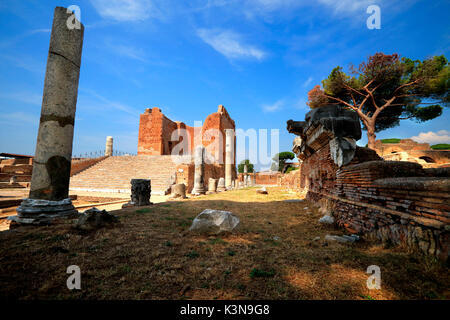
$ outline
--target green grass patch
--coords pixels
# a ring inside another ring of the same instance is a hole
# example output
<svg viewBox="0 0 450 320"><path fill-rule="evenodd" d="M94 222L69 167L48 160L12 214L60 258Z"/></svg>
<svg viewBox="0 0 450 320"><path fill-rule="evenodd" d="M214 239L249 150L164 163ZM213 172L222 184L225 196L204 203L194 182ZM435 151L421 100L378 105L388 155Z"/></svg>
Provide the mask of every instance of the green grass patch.
<svg viewBox="0 0 450 320"><path fill-rule="evenodd" d="M189 222L185 221L181 221L177 223L177 226L182 227L187 227L191 225L191 222L187 221Z"/></svg>
<svg viewBox="0 0 450 320"><path fill-rule="evenodd" d="M152 209L148 208L143 208L145 209L141 209L134 211L137 213L148 213L152 211Z"/></svg>
<svg viewBox="0 0 450 320"><path fill-rule="evenodd" d="M395 138L391 138L387 139L381 139L382 143L388 144L391 143L399 143L401 139Z"/></svg>
<svg viewBox="0 0 450 320"><path fill-rule="evenodd" d="M431 149L434 150L450 150L450 144L437 144L430 146Z"/></svg>
<svg viewBox="0 0 450 320"><path fill-rule="evenodd" d="M187 257L192 258L196 258L200 256L199 253L194 250L186 254Z"/></svg>
<svg viewBox="0 0 450 320"><path fill-rule="evenodd" d="M128 265L123 265L122 267L121 265L120 271L123 273L130 273L131 271L131 267Z"/></svg>
<svg viewBox="0 0 450 320"><path fill-rule="evenodd" d="M219 238L213 238L215 239L210 239L209 242L211 244L224 244L226 243L223 239Z"/></svg>
<svg viewBox="0 0 450 320"><path fill-rule="evenodd" d="M263 240L265 241L263 242L269 243L275 246L278 246L280 244L279 241L273 240L275 239L267 238Z"/></svg>
<svg viewBox="0 0 450 320"><path fill-rule="evenodd" d="M369 295L360 295L360 297L366 300L377 300Z"/></svg>
<svg viewBox="0 0 450 320"><path fill-rule="evenodd" d="M275 271L276 270L272 269L268 271L260 269L254 268L253 268L250 273L250 278L254 279L255 278L270 278L274 276L275 275Z"/></svg>
<svg viewBox="0 0 450 320"><path fill-rule="evenodd" d="M165 246L170 247L174 245L170 242L170 241L166 241L165 244Z"/></svg>

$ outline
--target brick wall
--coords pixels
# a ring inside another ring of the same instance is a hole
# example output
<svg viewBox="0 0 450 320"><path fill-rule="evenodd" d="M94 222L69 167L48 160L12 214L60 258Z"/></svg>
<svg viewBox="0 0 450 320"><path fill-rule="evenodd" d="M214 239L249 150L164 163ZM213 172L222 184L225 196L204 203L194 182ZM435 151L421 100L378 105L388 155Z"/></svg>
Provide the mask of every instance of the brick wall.
<svg viewBox="0 0 450 320"><path fill-rule="evenodd" d="M300 180L301 182L301 169L297 169L286 174L280 174L278 180L278 185L286 188L292 190L298 191L302 190Z"/></svg>
<svg viewBox="0 0 450 320"><path fill-rule="evenodd" d="M353 233L357 233L367 239L375 239L420 250L427 254L434 255L449 262L450 232L450 168L432 168L424 169L420 163L404 161L385 161L374 150L358 147L355 142L361 137L360 120L355 112L336 105L326 105L312 110L305 115L305 121L287 121L288 131L297 135L293 150L302 162L300 176L300 187L307 189L307 199L335 218L335 223ZM418 144L411 140L401 141L408 152L423 152L427 145ZM377 142L378 150L381 154L397 151L390 146L381 145Z"/></svg>
<svg viewBox="0 0 450 320"><path fill-rule="evenodd" d="M349 165L338 168L331 158L329 148L324 147L303 162L300 177L300 186L308 188L307 199L315 203L319 203L321 199L326 199L327 209L331 211L338 226L345 228L348 232L357 233L368 239L375 239L396 244L419 249L427 254L434 255L444 260L448 259L449 253L449 238L448 226L450 222L450 169L423 169L420 164L408 162L375 160L379 157L371 149L357 147L355 156Z"/></svg>
<svg viewBox="0 0 450 320"><path fill-rule="evenodd" d="M92 158L86 159L72 160L71 163L71 170L70 175L71 177L96 164L108 157L100 157L98 158Z"/></svg>
<svg viewBox="0 0 450 320"><path fill-rule="evenodd" d="M231 118L225 108L219 104L218 111L209 115L204 122L201 128L190 127L182 122L175 122L166 117L159 108L146 109L145 113L140 115L140 119L138 145L138 155L171 155L173 148L184 138L180 137L178 141L171 141L172 134L179 129L179 134L183 128L189 135L188 146L188 150L185 150L185 154L190 155L196 146L201 143L204 145L208 153L212 155L215 159L210 162L218 164L223 164L225 159L225 129L235 129L235 123ZM201 134L203 141L195 141L195 132ZM236 138L234 144L236 148Z"/></svg>
<svg viewBox="0 0 450 320"><path fill-rule="evenodd" d="M281 173L276 172L274 173L269 173L271 174L265 173L256 173L256 177L255 177L257 186L258 185L278 185L279 181L278 182L280 174Z"/></svg>
<svg viewBox="0 0 450 320"><path fill-rule="evenodd" d="M159 108L147 109L140 117L138 149L138 155L171 155L176 145L183 140L183 136L180 131L185 129L188 134L188 150L184 150L185 155L192 155L196 146L201 143L205 146L207 154L204 175L205 187L207 187L209 178L219 179L221 177L225 177L225 150L226 142L225 129L235 129L235 124L224 107L220 104L217 111L207 116L201 128L190 127L182 122L176 122L171 120L164 115ZM194 182L194 165L191 160L191 163L183 164L177 166L177 175L176 182L186 184L188 193L192 191ZM171 141L172 136L178 129L179 141ZM195 132L201 133L202 141L195 141ZM236 176L236 172L233 172L233 180ZM234 146L236 149L236 139L234 139Z"/></svg>

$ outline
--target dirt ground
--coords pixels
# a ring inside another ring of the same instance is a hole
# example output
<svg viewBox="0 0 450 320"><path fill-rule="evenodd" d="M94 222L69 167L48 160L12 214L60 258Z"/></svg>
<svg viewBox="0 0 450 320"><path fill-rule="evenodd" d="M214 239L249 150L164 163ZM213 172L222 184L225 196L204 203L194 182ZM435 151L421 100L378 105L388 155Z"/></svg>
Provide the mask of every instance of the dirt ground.
<svg viewBox="0 0 450 320"><path fill-rule="evenodd" d="M78 231L72 227L74 221L62 220L54 225L46 227L19 227L0 233L0 298L23 299L357 299L450 299L450 273L446 266L432 258L400 248L390 248L361 240L355 244L325 243L325 234L343 235L343 231L317 222L321 215L304 201L288 202L283 200L299 199L299 195L287 192L279 188L268 188L269 195L256 194L255 187L182 200L157 203L151 206L113 211L120 219L120 224L88 233ZM207 208L231 211L240 218L241 224L237 233L217 236L194 235L187 231L194 217ZM69 290L65 284L69 275L66 271L69 265L78 265L81 271L81 290ZM381 290L369 290L366 285L369 275L365 272L370 265L379 265L381 272Z"/></svg>
<svg viewBox="0 0 450 320"><path fill-rule="evenodd" d="M110 211L122 209L122 205L130 200L130 194L124 193L112 193L92 192L75 190L69 193L71 196L76 195L78 199L72 201L73 204L78 211L82 212L91 208L95 207L101 210L105 210ZM0 189L0 200L13 199L22 199L27 197L29 193L29 189ZM9 230L10 225L10 221L6 219L8 216L12 216L17 214L16 212L17 206L11 207L0 209L0 232L2 231ZM156 203L165 202L169 196L151 195L151 203Z"/></svg>

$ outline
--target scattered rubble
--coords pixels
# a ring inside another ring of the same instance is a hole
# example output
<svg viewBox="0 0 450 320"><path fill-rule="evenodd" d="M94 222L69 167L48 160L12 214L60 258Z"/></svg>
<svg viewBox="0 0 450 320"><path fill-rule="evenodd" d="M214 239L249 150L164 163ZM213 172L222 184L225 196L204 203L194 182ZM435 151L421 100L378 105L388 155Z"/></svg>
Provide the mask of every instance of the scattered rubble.
<svg viewBox="0 0 450 320"><path fill-rule="evenodd" d="M239 218L228 211L215 210L211 209L206 209L198 215L193 221L189 231L204 233L211 233L230 232L236 229L240 222Z"/></svg>
<svg viewBox="0 0 450 320"><path fill-rule="evenodd" d="M342 243L354 243L354 242L359 240L360 239L358 235L349 235L351 236L345 235L341 236L333 235L326 235L325 238L326 241L336 241Z"/></svg>
<svg viewBox="0 0 450 320"><path fill-rule="evenodd" d="M334 218L332 216L326 215L319 219L320 224L321 223L328 224L333 224L334 222Z"/></svg>
<svg viewBox="0 0 450 320"><path fill-rule="evenodd" d="M255 191L259 194L268 194L266 187L262 187L262 188Z"/></svg>
<svg viewBox="0 0 450 320"><path fill-rule="evenodd" d="M118 222L118 218L116 216L111 214L105 210L100 210L95 207L85 211L78 219L75 225L76 229L87 230L93 230L107 226L107 225L111 225Z"/></svg>

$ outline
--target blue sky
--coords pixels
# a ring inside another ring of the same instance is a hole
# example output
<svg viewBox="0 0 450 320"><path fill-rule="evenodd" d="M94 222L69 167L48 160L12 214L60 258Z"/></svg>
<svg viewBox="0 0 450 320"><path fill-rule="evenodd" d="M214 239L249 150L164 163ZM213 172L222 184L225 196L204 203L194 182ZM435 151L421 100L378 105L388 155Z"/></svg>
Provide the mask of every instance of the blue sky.
<svg viewBox="0 0 450 320"><path fill-rule="evenodd" d="M217 105L224 104L239 129L280 129L280 151L290 150L294 136L286 132L286 119L302 120L308 108L305 104L308 91L322 80L337 65L348 67L350 63L358 64L375 52L395 53L415 59L444 54L450 59L450 25L448 21L450 1L431 1L269 0L196 0L190 1L168 0L88 0L82 1L2 0L0 6L0 152L34 154L54 6L78 5L81 10L81 20L85 27L85 33L76 117L73 154L104 149L106 136L113 136L116 150L136 153L139 117L145 108L157 106L170 118L191 125L217 110ZM380 132L377 138L415 138L433 143L450 143L448 108L440 118L421 124L405 120L399 127ZM381 29L370 30L366 27L367 7L375 3L381 7ZM244 150L238 150L238 160L242 159ZM360 146L368 142L364 134Z"/></svg>

